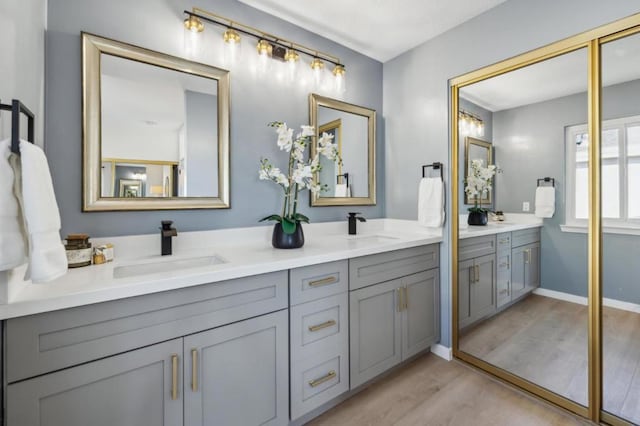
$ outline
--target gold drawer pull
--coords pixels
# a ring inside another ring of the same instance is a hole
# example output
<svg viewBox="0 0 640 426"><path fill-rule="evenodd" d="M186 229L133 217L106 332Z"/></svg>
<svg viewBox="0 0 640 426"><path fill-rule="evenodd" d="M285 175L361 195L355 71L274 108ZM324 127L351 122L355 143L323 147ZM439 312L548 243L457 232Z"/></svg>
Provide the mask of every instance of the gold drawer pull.
<svg viewBox="0 0 640 426"><path fill-rule="evenodd" d="M408 298L407 289L406 287L402 287L403 301L403 309L406 310L408 309Z"/></svg>
<svg viewBox="0 0 640 426"><path fill-rule="evenodd" d="M396 289L397 303L397 311L400 312L401 312L403 307L402 298L402 288L400 287Z"/></svg>
<svg viewBox="0 0 640 426"><path fill-rule="evenodd" d="M172 371L172 375L171 398L173 400L177 400L178 398L178 354L171 354Z"/></svg>
<svg viewBox="0 0 640 426"><path fill-rule="evenodd" d="M311 387L316 387L336 377L337 373L333 370L332 369L329 373L322 377L317 379L311 380L308 382Z"/></svg>
<svg viewBox="0 0 640 426"><path fill-rule="evenodd" d="M319 330L333 326L337 324L335 320L328 320L327 322L307 327L310 332L320 331Z"/></svg>
<svg viewBox="0 0 640 426"><path fill-rule="evenodd" d="M501 239L500 238L499 243L508 243L509 241L509 239L507 238L503 238L505 239Z"/></svg>
<svg viewBox="0 0 640 426"><path fill-rule="evenodd" d="M193 392L197 392L198 390L198 375L197 371L198 357L198 350L194 348L191 351L192 374L191 381L191 388Z"/></svg>
<svg viewBox="0 0 640 426"><path fill-rule="evenodd" d="M313 281L310 281L308 285L311 287L315 287L320 286L331 284L337 282L337 278L335 276L331 276L325 278Z"/></svg>

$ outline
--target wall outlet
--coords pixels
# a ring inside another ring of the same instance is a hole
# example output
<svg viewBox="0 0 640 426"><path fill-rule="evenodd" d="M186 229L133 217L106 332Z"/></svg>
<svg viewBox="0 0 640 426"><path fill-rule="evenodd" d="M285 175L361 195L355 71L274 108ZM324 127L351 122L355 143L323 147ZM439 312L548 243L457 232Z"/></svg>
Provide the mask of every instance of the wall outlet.
<svg viewBox="0 0 640 426"><path fill-rule="evenodd" d="M530 210L530 203L528 202L523 202L522 207L522 211L525 212L529 212Z"/></svg>

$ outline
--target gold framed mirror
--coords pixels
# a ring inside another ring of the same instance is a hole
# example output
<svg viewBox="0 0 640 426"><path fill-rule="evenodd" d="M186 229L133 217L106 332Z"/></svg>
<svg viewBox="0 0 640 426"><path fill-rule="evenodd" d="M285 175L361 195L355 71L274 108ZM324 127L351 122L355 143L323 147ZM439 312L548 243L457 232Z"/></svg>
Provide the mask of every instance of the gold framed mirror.
<svg viewBox="0 0 640 426"><path fill-rule="evenodd" d="M472 161L477 159L482 161L484 167L493 164L493 156L492 143L468 136L465 139L465 162L464 177L466 182ZM486 205L491 204L492 200L492 191L488 191L484 197L478 201ZM474 200L465 193L465 204L473 204Z"/></svg>
<svg viewBox="0 0 640 426"><path fill-rule="evenodd" d="M83 211L195 209L229 208L229 71L87 33L82 33L83 113Z"/></svg>
<svg viewBox="0 0 640 426"><path fill-rule="evenodd" d="M309 96L310 123L316 130L316 139L324 133L332 134L337 144L341 161L324 163L321 156L321 169L314 177L314 182L326 185L326 190L312 195L310 202L312 206L371 205L376 205L376 178L375 161L376 139L376 114L374 110L314 94ZM316 147L312 143L311 150L311 157L316 155Z"/></svg>

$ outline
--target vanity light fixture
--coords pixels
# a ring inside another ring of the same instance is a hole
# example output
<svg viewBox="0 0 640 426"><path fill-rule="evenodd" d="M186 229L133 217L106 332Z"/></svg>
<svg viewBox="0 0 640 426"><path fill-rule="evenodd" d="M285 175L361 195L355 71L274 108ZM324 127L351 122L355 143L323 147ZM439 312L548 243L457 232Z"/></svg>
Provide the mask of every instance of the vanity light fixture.
<svg viewBox="0 0 640 426"><path fill-rule="evenodd" d="M459 130L460 135L463 136L481 137L484 136L485 128L485 124L481 118L473 114L466 111L460 110L458 114Z"/></svg>
<svg viewBox="0 0 640 426"><path fill-rule="evenodd" d="M236 51L240 44L241 39L240 34L251 36L258 40L256 47L257 52L260 57L259 67L265 70L269 68L266 58L274 59L285 62L289 65L290 78L295 78L297 64L303 54L311 58L310 64L316 85L320 86L329 82L324 79L325 62L333 64L334 86L338 92L344 93L346 72L345 65L341 63L339 58L282 38L255 28L199 8L195 7L190 11L185 11L184 27L190 32L196 34L203 32L205 28L205 22L227 28L222 35L225 43L225 50Z"/></svg>

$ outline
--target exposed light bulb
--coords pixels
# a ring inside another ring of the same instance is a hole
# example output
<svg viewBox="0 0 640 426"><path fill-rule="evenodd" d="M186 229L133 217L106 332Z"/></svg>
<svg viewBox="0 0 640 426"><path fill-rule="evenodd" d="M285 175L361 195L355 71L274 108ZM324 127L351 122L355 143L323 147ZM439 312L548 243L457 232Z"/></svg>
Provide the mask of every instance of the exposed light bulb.
<svg viewBox="0 0 640 426"><path fill-rule="evenodd" d="M260 39L257 45L258 59L258 73L262 75L266 74L269 68L269 60L272 53L273 46L267 41L263 39Z"/></svg>
<svg viewBox="0 0 640 426"><path fill-rule="evenodd" d="M231 65L237 61L239 55L240 45L241 38L238 32L231 28L229 28L223 33L224 47L224 60L227 65Z"/></svg>
<svg viewBox="0 0 640 426"><path fill-rule="evenodd" d="M286 64L288 77L289 81L292 82L296 80L297 72L297 68L298 68L297 64L300 58L299 54L293 49L288 49L284 57L284 60Z"/></svg>
<svg viewBox="0 0 640 426"><path fill-rule="evenodd" d="M324 62L318 58L316 56L312 61L310 65L313 73L314 84L318 87L322 85L323 81Z"/></svg>
<svg viewBox="0 0 640 426"><path fill-rule="evenodd" d="M343 65L337 64L332 71L335 78L335 88L336 92L341 94L346 91L346 71Z"/></svg>

